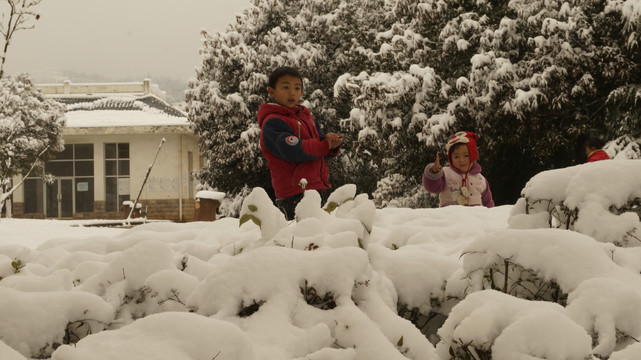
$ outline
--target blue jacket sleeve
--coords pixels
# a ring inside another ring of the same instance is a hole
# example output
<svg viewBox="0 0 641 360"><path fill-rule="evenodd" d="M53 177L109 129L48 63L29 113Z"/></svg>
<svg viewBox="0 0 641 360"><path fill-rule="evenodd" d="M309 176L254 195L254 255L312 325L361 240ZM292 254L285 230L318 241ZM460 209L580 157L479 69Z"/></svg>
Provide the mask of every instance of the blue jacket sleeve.
<svg viewBox="0 0 641 360"><path fill-rule="evenodd" d="M319 138L321 141L325 139L325 135L320 126L318 122L314 121L315 125L316 128L319 135Z"/></svg>
<svg viewBox="0 0 641 360"><path fill-rule="evenodd" d="M299 139L288 124L279 118L271 118L265 121L261 130L264 144L267 149L280 158L289 162L301 162L313 160L318 157L307 153L303 150L303 141Z"/></svg>

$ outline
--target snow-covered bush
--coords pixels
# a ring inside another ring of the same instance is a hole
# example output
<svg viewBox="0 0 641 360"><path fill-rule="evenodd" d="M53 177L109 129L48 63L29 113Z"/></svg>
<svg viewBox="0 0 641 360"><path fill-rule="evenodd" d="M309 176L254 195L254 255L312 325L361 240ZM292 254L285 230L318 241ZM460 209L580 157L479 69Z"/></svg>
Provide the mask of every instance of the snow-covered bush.
<svg viewBox="0 0 641 360"><path fill-rule="evenodd" d="M220 359L231 360L252 360L257 358L249 338L236 326L228 322L188 313L168 312L167 313L152 315L117 330L100 333L82 340L75 346L62 346L52 355L52 360L77 360L92 359L99 360L182 359L203 360Z"/></svg>
<svg viewBox="0 0 641 360"><path fill-rule="evenodd" d="M591 357L591 338L582 327L573 322L566 313L564 308L556 304L524 300L492 290L485 290L470 295L455 307L438 333L441 339L437 346L437 354L443 359L510 360L514 359L585 360Z"/></svg>
<svg viewBox="0 0 641 360"><path fill-rule="evenodd" d="M595 345L593 353L601 358L607 358L614 350L618 350L638 341L641 331L641 293L638 284L633 284L617 279L599 277L590 279L581 283L569 296L567 310L569 316L591 334Z"/></svg>
<svg viewBox="0 0 641 360"><path fill-rule="evenodd" d="M278 208L274 206L272 201L263 188L254 188L250 194L244 199L240 215L240 226L249 221L251 221L260 228L263 240L266 241L270 240L282 229L287 227L287 222L283 213ZM239 252L244 250L240 247Z"/></svg>
<svg viewBox="0 0 641 360"><path fill-rule="evenodd" d="M225 197L221 202L219 209L219 211L222 217L240 217L240 213L243 201L249 195L251 191L248 187L244 187L239 193L232 198Z"/></svg>
<svg viewBox="0 0 641 360"><path fill-rule="evenodd" d="M259 342L276 348L281 354L280 358L298 357L313 353L332 344L341 349L354 348L359 357L367 358L375 353L378 358L402 359L401 350L414 359L434 359L433 349L425 337L410 323L395 317L395 309L391 308L386 292L381 292L379 281L372 271L365 251L356 247L303 251L281 247L263 247L234 257L210 273L188 300L189 305L197 309L197 313L229 321L243 328L254 328L260 324L266 325ZM404 338L402 349L396 348L400 338ZM287 344L301 344L289 350ZM387 323L387 330L368 331L373 328L385 329Z"/></svg>
<svg viewBox="0 0 641 360"><path fill-rule="evenodd" d="M614 352L608 360L621 360L636 359L641 357L641 343L639 342L629 346L622 350Z"/></svg>
<svg viewBox="0 0 641 360"><path fill-rule="evenodd" d="M482 233L491 233L497 228L506 227L503 223L494 224L491 214L498 212L509 212L504 208L468 208L461 212L461 207L446 207L448 208L415 210L388 208L378 211L373 234L375 240L368 249L371 265L378 272L390 279L398 295L397 308L399 315L409 320L427 336L433 343L437 343L436 332L453 307L466 296L465 289L468 285L459 256L467 244Z"/></svg>
<svg viewBox="0 0 641 360"><path fill-rule="evenodd" d="M263 188L255 188L245 200L242 206L240 222L241 227L258 227L261 232L261 238L252 240L248 239L249 243L235 244L241 246L235 249L234 254L239 253L245 250L260 247L266 244L308 250L314 250L320 247L328 247L332 248L348 246L367 247L376 209L373 202L368 198L367 194L356 195L356 186L352 184L347 184L333 191L322 209L320 193L314 190L305 192L303 198L295 209L296 221L290 228L281 211L274 205Z"/></svg>
<svg viewBox="0 0 641 360"><path fill-rule="evenodd" d="M242 205L243 219L226 218L207 223L150 223L108 235L76 237L58 221L31 221L28 228L48 224L47 235L58 232L60 236L35 248L24 247L24 236L11 227L18 219L0 223L0 358L20 360L36 357L69 360L88 358L135 360L152 357L158 360L264 359L269 360L407 360L490 360L538 359L581 360L596 358L635 359L640 349L634 342L641 337L641 247L621 247L566 229L507 229L510 205L492 208L455 206L438 209L376 208L367 195L357 193L355 185L336 188L323 208L317 191L307 191L296 209L296 221L287 222L262 189L254 189Z"/></svg>
<svg viewBox="0 0 641 360"><path fill-rule="evenodd" d="M468 278L467 294L490 288L521 299L555 302L567 307L565 314L575 323L582 326L592 337L594 346L593 353L601 358L607 358L613 351L622 349L641 335L641 278L636 270L631 271L614 262L615 254L626 253L626 249L598 242L591 237L567 230L555 229L537 229L533 230L504 230L491 233L474 240L463 252L463 266Z"/></svg>
<svg viewBox="0 0 641 360"><path fill-rule="evenodd" d="M574 230L590 236L602 242L610 242L620 246L641 246L641 160L630 160L626 161L603 161L542 172L531 179L522 191L523 196L514 207L509 223L512 228L536 228L547 227Z"/></svg>
<svg viewBox="0 0 641 360"><path fill-rule="evenodd" d="M468 292L486 289L494 289L523 299L552 301L563 305L567 304L567 295L576 289L583 281L598 277L621 278L630 280L629 272L614 262L612 258L615 249L610 249L588 236L571 231L555 229L538 229L534 230L501 230L482 236L470 243L463 252L463 266L469 280ZM641 284L638 278L634 284Z"/></svg>
<svg viewBox="0 0 641 360"><path fill-rule="evenodd" d="M438 197L425 191L422 184L418 184L411 178L406 177L400 174L392 174L378 181L376 189L373 194L374 201L378 208L390 207L405 208L434 208L439 206Z"/></svg>
<svg viewBox="0 0 641 360"><path fill-rule="evenodd" d="M629 135L623 135L609 142L604 146L604 150L614 159L620 160L631 159L641 159L641 137L635 138Z"/></svg>
<svg viewBox="0 0 641 360"><path fill-rule="evenodd" d="M63 344L73 344L88 335L102 331L114 320L114 308L98 296L84 292L67 291L31 292L20 291L0 286L0 340L26 357L33 358L48 358L56 348ZM38 319L32 322L28 319Z"/></svg>

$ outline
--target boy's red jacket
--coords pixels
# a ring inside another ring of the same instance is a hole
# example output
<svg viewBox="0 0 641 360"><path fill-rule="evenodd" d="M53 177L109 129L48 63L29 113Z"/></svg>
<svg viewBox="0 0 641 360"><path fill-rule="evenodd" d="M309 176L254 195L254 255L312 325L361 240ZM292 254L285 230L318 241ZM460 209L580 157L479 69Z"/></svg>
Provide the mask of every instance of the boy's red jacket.
<svg viewBox="0 0 641 360"><path fill-rule="evenodd" d="M606 160L610 159L609 155L603 150L597 150L593 152L588 156L587 162L593 162L602 160Z"/></svg>
<svg viewBox="0 0 641 360"><path fill-rule="evenodd" d="M258 123L261 129L260 143L262 152L267 161L271 174L273 187L277 198L286 198L304 192L299 184L304 177L307 181L306 189L312 189L319 190L331 187L329 180L329 170L325 160L326 156L335 156L339 153L339 149L330 150L328 144L322 131L308 109L300 105L294 108L289 108L276 104L262 104L258 112Z"/></svg>

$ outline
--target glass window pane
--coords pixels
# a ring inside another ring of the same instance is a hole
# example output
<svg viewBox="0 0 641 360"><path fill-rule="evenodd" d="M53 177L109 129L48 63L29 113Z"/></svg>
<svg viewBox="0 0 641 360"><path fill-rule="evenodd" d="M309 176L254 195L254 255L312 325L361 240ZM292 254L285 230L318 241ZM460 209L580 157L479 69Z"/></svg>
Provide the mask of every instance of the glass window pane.
<svg viewBox="0 0 641 360"><path fill-rule="evenodd" d="M129 160L119 160L118 163L118 175L130 175L129 170L130 172L129 164Z"/></svg>
<svg viewBox="0 0 641 360"><path fill-rule="evenodd" d="M105 210L111 212L119 210L117 190L117 178L113 177L107 177L105 182L106 190L106 199Z"/></svg>
<svg viewBox="0 0 641 360"><path fill-rule="evenodd" d="M128 159L129 157L129 143L119 143L118 146L118 158L121 159Z"/></svg>
<svg viewBox="0 0 641 360"><path fill-rule="evenodd" d="M93 144L76 144L75 147L75 159L93 159Z"/></svg>
<svg viewBox="0 0 641 360"><path fill-rule="evenodd" d="M118 180L118 191L119 195L130 195L131 193L130 182L130 178L124 177L119 177Z"/></svg>
<svg viewBox="0 0 641 360"><path fill-rule="evenodd" d="M94 165L93 161L76 161L75 164L75 176L93 176L94 168L93 164Z"/></svg>
<svg viewBox="0 0 641 360"><path fill-rule="evenodd" d="M77 178L75 184L75 200L76 212L94 212L94 182L93 178Z"/></svg>
<svg viewBox="0 0 641 360"><path fill-rule="evenodd" d="M45 163L45 171L57 177L68 176L73 176L73 161L53 161Z"/></svg>
<svg viewBox="0 0 641 360"><path fill-rule="evenodd" d="M121 206L123 202L128 201L132 201L132 202L136 199L130 199L130 196L128 195L120 195L119 198L119 203Z"/></svg>
<svg viewBox="0 0 641 360"><path fill-rule="evenodd" d="M112 144L105 144L105 158L108 159L115 159L116 157L116 144L114 143L110 143Z"/></svg>
<svg viewBox="0 0 641 360"><path fill-rule="evenodd" d="M65 145L63 151L55 154L53 158L61 160L72 159L73 157L73 145Z"/></svg>
<svg viewBox="0 0 641 360"><path fill-rule="evenodd" d="M58 212L59 207L58 194L59 181L55 181L50 184L46 184L46 217L55 217L55 218L59 217L59 210Z"/></svg>
<svg viewBox="0 0 641 360"><path fill-rule="evenodd" d="M108 175L117 175L117 161L115 160L107 160L105 163L105 174Z"/></svg>
<svg viewBox="0 0 641 360"><path fill-rule="evenodd" d="M64 179L60 181L60 190L61 196L59 204L61 207L59 216L64 218L68 218L73 217L73 179Z"/></svg>
<svg viewBox="0 0 641 360"><path fill-rule="evenodd" d="M25 214L43 213L43 183L41 179L26 179L23 185L24 187L24 210Z"/></svg>

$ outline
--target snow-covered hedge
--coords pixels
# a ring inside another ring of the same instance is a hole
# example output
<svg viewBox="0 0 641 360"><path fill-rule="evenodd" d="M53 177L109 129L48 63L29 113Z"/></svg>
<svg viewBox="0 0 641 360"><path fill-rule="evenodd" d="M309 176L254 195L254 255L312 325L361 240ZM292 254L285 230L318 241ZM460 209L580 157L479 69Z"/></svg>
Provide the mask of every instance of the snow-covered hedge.
<svg viewBox="0 0 641 360"><path fill-rule="evenodd" d="M526 185L522 192L523 196L514 207L510 221L510 227L519 229L548 227L574 230L592 237L603 242L610 242L620 246L641 246L641 160L618 160L616 161L603 161L542 172L532 178Z"/></svg>
<svg viewBox="0 0 641 360"><path fill-rule="evenodd" d="M397 294L393 283L371 266L367 251L376 213L374 203L364 195L356 195L356 186L346 186L333 192L323 209L317 192L308 192L297 209L297 222L289 224L262 189L256 188L243 203L241 220L228 218L209 223L172 224L154 223L134 228L120 236L73 240L64 238L50 241L35 249L14 245L0 246L0 340L23 356L60 360L95 359L268 359L437 359L433 346L413 324L397 315Z"/></svg>
<svg viewBox="0 0 641 360"><path fill-rule="evenodd" d="M441 340L437 347L438 355L443 359L489 359L502 360L525 359L570 360L583 360L591 357L591 339L582 327L572 321L561 306L545 302L533 302L520 299L492 290L487 290L470 295L454 309L439 332Z"/></svg>
<svg viewBox="0 0 641 360"><path fill-rule="evenodd" d="M621 248L611 244L603 244L588 236L568 230L553 229L512 230L507 229L497 231L480 237L471 243L463 252L463 266L468 282L466 292L470 295L458 306L469 302L470 297L478 292L494 290L528 301L533 306L541 301L552 302L565 306L564 314L593 338L595 346L593 353L603 357L609 356L613 350L624 347L641 333L641 278L638 271L627 266L625 259L630 256L638 256L639 252L634 248ZM467 339L457 339L449 345L454 347L454 352L485 351L497 351L492 345L494 339L485 339L483 343L473 340L474 350L467 349ZM496 315L488 315L493 321L505 325L515 320L512 315L507 321L496 320ZM502 329L488 330L489 334L499 334ZM446 323L441 332L448 331ZM485 305L467 305L484 308ZM564 357L545 357L550 358L566 359ZM451 313L448 322L453 321ZM482 311L477 308L469 311Z"/></svg>
<svg viewBox="0 0 641 360"><path fill-rule="evenodd" d="M439 209L376 209L373 202L350 185L334 190L324 208L317 192L307 192L296 210L296 221L288 222L262 189L256 187L242 203L240 219L226 218L211 222L145 224L109 237L105 235L76 239L59 230L61 237L46 242L34 249L0 238L0 359L50 358L54 360L98 359L275 360L389 360L551 359L566 360L635 358L641 351L635 340L641 337L641 247L623 247L566 229L508 229L508 218L514 207L470 208L456 206ZM0 224L0 233L9 234L9 221Z"/></svg>

